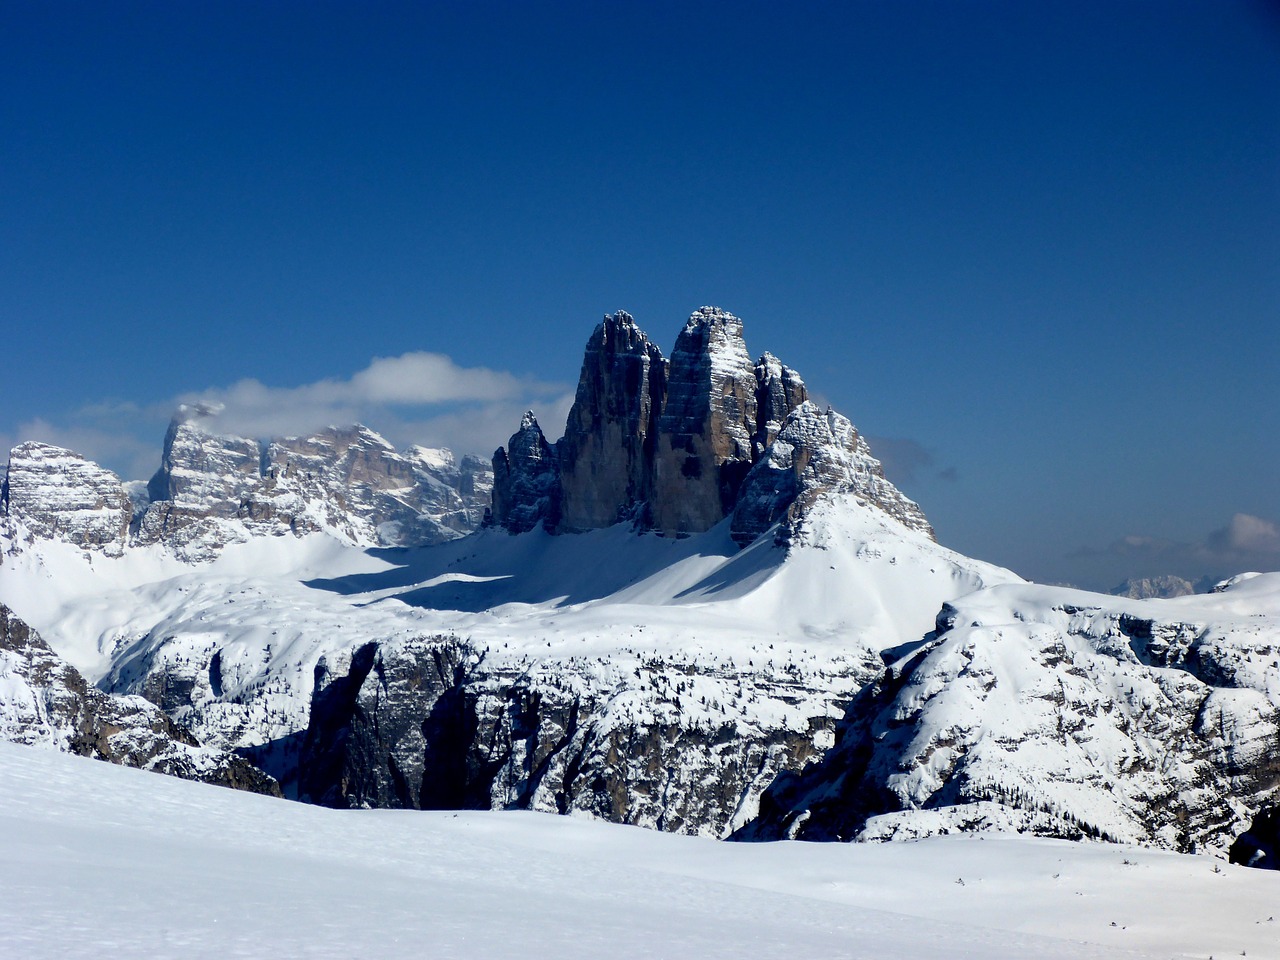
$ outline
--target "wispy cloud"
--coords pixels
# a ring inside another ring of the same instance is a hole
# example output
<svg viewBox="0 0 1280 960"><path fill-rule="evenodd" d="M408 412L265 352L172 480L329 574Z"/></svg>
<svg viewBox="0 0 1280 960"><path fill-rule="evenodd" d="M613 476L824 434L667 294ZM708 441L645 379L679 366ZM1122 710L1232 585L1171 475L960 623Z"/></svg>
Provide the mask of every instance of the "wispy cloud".
<svg viewBox="0 0 1280 960"><path fill-rule="evenodd" d="M377 357L350 376L291 386L270 385L249 378L227 386L187 392L160 403L145 405L129 401L105 401L88 404L59 421L37 418L0 434L6 448L24 440L38 440L71 449L130 478L145 478L158 467L165 424L181 403L220 405L221 412L205 426L228 434L260 438L308 434L328 426L363 422L402 447L412 444L449 447L460 453L489 454L517 428L523 410L534 408L551 440L557 439L572 401L571 386L482 367L462 367L443 354L413 351L396 357Z"/></svg>
<svg viewBox="0 0 1280 960"><path fill-rule="evenodd" d="M1101 548L1087 547L1074 551L1070 556L1074 559L1101 561L1110 567L1118 562L1128 571L1127 576L1177 575L1192 579L1205 575L1217 577L1253 570L1267 571L1280 569L1280 529L1274 521L1244 513L1236 513L1224 527L1214 530L1201 540L1181 541L1134 535L1122 537Z"/></svg>
<svg viewBox="0 0 1280 960"><path fill-rule="evenodd" d="M941 480L952 482L958 479L958 472L954 466L940 468L933 452L915 439L899 437L879 437L867 436L866 440L873 454L881 461L888 479L898 485L912 484L925 475L932 475Z"/></svg>
<svg viewBox="0 0 1280 960"><path fill-rule="evenodd" d="M115 471L127 479L142 479L150 476L158 466L161 434L148 438L138 430L138 423L119 420L102 422L100 418L90 414L76 417L70 422L59 424L40 417L19 425L11 435L0 437L4 454L17 443L34 440L68 449Z"/></svg>
<svg viewBox="0 0 1280 960"><path fill-rule="evenodd" d="M226 387L187 393L177 399L182 402L219 404L223 408L218 418L219 429L241 435L262 437L308 433L331 424L376 421L380 413L399 420L404 408L482 407L519 405L559 397L567 391L565 385L544 382L482 367L463 368L444 355L419 351L394 357L376 358L348 379L329 379L292 387L272 387L250 378Z"/></svg>

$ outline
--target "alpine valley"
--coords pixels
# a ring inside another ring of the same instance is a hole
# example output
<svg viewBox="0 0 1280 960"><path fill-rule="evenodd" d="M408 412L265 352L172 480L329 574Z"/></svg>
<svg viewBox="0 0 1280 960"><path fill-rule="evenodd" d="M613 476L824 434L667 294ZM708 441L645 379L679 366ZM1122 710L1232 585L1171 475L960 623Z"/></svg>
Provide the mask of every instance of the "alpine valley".
<svg viewBox="0 0 1280 960"><path fill-rule="evenodd" d="M332 427L313 436L263 439L226 436L211 405L179 409L150 482L127 482L71 451L29 441L10 451L0 504L0 727L3 738L336 808L531 809L712 838L882 841L990 831L1135 844L1174 852L1227 851L1256 818L1265 825L1280 785L1280 574L1243 574L1204 593L1143 600L1041 585L939 545L922 510L888 481L864 438L846 416L812 402L803 379L771 354L748 354L738 317L704 306L682 328L668 359L625 312L605 317L588 338L575 400L560 438L552 443L531 411L489 461L416 446L400 451L364 425ZM1261 825L1234 849L1236 859L1275 864L1276 852Z"/></svg>

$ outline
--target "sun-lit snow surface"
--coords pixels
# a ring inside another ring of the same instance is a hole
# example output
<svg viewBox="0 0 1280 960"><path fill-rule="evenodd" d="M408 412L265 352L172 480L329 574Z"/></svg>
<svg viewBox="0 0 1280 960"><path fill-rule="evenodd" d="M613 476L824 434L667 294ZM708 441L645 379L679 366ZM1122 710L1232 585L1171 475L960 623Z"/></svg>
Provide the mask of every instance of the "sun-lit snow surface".
<svg viewBox="0 0 1280 960"><path fill-rule="evenodd" d="M1067 837L1083 834L1184 850L1230 844L1261 806L1275 801L1280 730L1280 573L1238 576L1208 595L1138 600L1033 584L1002 584L958 599L941 611L936 641L898 661L854 702L839 734L838 748L792 783L777 783L769 823L755 825L753 836L812 839L895 839L959 830L1015 829Z"/></svg>
<svg viewBox="0 0 1280 960"><path fill-rule="evenodd" d="M1123 847L1007 837L950 837L900 844L726 844L574 819L527 813L334 811L194 784L29 747L0 743L0 955L37 960L115 957L492 958L515 957L602 958L969 958L1280 957L1280 874L1235 867L1216 860Z"/></svg>
<svg viewBox="0 0 1280 960"><path fill-rule="evenodd" d="M117 692L142 692L149 674L189 679L193 709L175 711L203 740L227 747L253 746L304 729L316 663L325 655L332 664L358 643L454 634L498 660L528 666L577 658L606 658L616 667L654 657L723 665L728 669L793 676L840 676L851 690L874 673L881 650L921 640L941 603L984 586L1018 580L1006 570L963 557L850 498L819 504L789 553L766 537L740 552L723 524L705 534L679 540L632 533L623 526L554 538L538 531L516 537L495 530L420 550L364 551L323 536L259 538L227 547L218 559L199 566L178 562L158 547L131 550L118 560L85 553L67 544L46 540L5 559L0 571L0 597L86 676ZM826 712L827 706L761 701L755 708L767 723L790 711L801 730L803 711Z"/></svg>

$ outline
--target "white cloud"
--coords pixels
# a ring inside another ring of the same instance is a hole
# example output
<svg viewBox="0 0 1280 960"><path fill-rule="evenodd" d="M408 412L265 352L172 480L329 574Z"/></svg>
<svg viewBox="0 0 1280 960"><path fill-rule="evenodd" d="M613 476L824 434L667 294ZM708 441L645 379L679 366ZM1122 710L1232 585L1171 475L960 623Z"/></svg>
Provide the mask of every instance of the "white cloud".
<svg viewBox="0 0 1280 960"><path fill-rule="evenodd" d="M1247 571L1270 571L1280 567L1280 529L1274 521L1244 513L1236 513L1224 527L1213 531L1200 540L1178 541L1135 535L1125 536L1100 549L1086 548L1072 553L1072 557L1105 564L1105 570L1122 571L1124 576L1149 576L1172 574L1194 580L1207 574L1214 579Z"/></svg>
<svg viewBox="0 0 1280 960"><path fill-rule="evenodd" d="M427 407L467 407L484 409L497 404L526 404L563 394L565 385L547 383L481 367L463 368L442 354L416 352L394 357L377 358L347 379L328 379L294 387L272 387L248 378L230 386L189 393L177 398L184 403L217 403L224 407L217 420L219 428L230 433L260 437L308 433L328 425L360 421L388 433L385 423L403 416L396 408Z"/></svg>
<svg viewBox="0 0 1280 960"><path fill-rule="evenodd" d="M508 373L481 368L459 368L449 357L436 353L417 352L389 358L375 358L370 365L353 376L348 384L352 392L370 401L391 404L432 404L463 401L488 401L510 399L540 385L523 381Z"/></svg>
<svg viewBox="0 0 1280 960"><path fill-rule="evenodd" d="M1245 513L1236 513L1227 527L1212 534L1207 542L1215 549L1240 553L1280 554L1280 531L1275 523Z"/></svg>

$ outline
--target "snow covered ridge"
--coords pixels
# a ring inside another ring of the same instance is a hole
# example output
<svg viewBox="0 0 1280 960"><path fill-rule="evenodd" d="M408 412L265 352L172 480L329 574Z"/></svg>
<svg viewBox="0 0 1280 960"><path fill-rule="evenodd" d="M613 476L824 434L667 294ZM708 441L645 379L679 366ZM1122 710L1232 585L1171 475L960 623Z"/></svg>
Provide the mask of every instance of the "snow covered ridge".
<svg viewBox="0 0 1280 960"><path fill-rule="evenodd" d="M212 750L240 752L276 779L286 794L333 806L517 808L575 814L700 836L886 839L995 827L1060 837L1099 837L1179 849L1226 846L1280 789L1280 574L1238 577L1210 595L1134 600L1041 586L939 546L920 508L891 485L850 420L810 403L802 380L769 353L751 363L735 316L706 307L691 316L669 361L624 312L605 318L588 341L576 400L562 441L550 445L531 412L494 462L493 482L477 462L417 448L402 453L362 426L265 443L218 435L213 411L185 410L170 427L161 468L134 510L117 478L65 450L25 443L10 460L0 520L0 596L97 695L150 703ZM9 689L10 737L38 723L26 673ZM1177 584L1130 584L1133 593L1166 592ZM490 523L464 537L487 504Z"/></svg>
<svg viewBox="0 0 1280 960"><path fill-rule="evenodd" d="M67 752L190 779L275 795L280 793L276 783L239 756L229 752L200 746L189 732L174 724L158 707L139 696L111 696L88 685L81 674L54 653L42 639L4 605L0 603L0 740L45 746Z"/></svg>
<svg viewBox="0 0 1280 960"><path fill-rule="evenodd" d="M1226 846L1276 794L1280 778L1280 573L1235 579L1218 593L1165 600L1134 600L1029 584L996 586L946 604L938 619L936 639L896 664L857 697L842 724L837 748L803 774L779 778L763 801L761 819L742 834L746 838L889 839L977 829L1009 829L1067 838L1092 837L1183 850Z"/></svg>
<svg viewBox="0 0 1280 960"><path fill-rule="evenodd" d="M312 437L277 439L269 443L218 434L215 408L184 406L173 419L166 435L161 466L136 505L117 476L69 451L39 443L23 443L11 452L0 503L11 549L52 537L107 556L120 556L127 549L160 543L180 559L192 562L211 560L226 546L257 536L300 535L318 531L364 546L420 545L459 537L478 527L490 502L493 478L489 465L474 456L456 459L449 451L415 447L403 454L366 427L329 428Z"/></svg>

